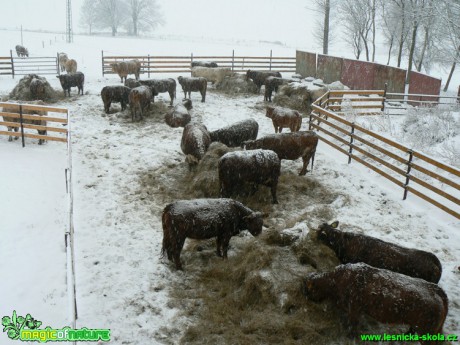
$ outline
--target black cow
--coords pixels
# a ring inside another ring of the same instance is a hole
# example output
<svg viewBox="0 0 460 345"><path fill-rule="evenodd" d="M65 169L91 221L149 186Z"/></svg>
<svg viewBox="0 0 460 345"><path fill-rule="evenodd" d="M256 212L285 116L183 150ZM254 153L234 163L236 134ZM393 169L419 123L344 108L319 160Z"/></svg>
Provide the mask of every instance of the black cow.
<svg viewBox="0 0 460 345"><path fill-rule="evenodd" d="M316 273L309 274L302 282L302 290L308 299L317 302L327 299L333 302L344 311L347 318L349 331L352 335L356 335L360 316L365 314L380 322L387 324L410 325L409 333L417 333L418 336L435 335L441 334L448 310L448 299L444 291L437 285L421 279L411 277L387 270L373 267L363 263L339 265L334 271L320 274ZM420 344L434 344L439 342L424 341L420 339Z"/></svg>
<svg viewBox="0 0 460 345"><path fill-rule="evenodd" d="M277 153L280 159L295 160L302 156L303 166L298 175L305 175L307 171L307 167L311 157L312 161L312 170L313 168L313 163L317 145L318 143L318 135L312 131L298 131L300 132L285 133L281 133L265 136L256 140L245 141L241 146L248 150L257 149L261 149L272 150Z"/></svg>
<svg viewBox="0 0 460 345"><path fill-rule="evenodd" d="M230 239L241 231L247 229L254 237L261 233L263 224L262 213L253 211L239 202L231 199L193 199L191 200L179 200L167 205L164 209L162 216L163 236L162 254L166 253L169 260L174 260L175 265L177 270L182 270L182 265L180 259L180 254L186 238L199 239L207 239L216 237L217 251L217 255L226 258Z"/></svg>
<svg viewBox="0 0 460 345"><path fill-rule="evenodd" d="M258 92L260 92L261 86L266 84L265 83L267 78L271 76L277 77L281 78L282 77L280 72L266 71L260 71L248 70L246 74L246 79L252 79L253 81L256 85L258 89Z"/></svg>
<svg viewBox="0 0 460 345"><path fill-rule="evenodd" d="M291 82L296 82L295 80L282 78L278 77L270 76L266 78L265 83L264 101L265 101L271 102L271 98L274 90L277 94L278 92L279 86L290 83Z"/></svg>
<svg viewBox="0 0 460 345"><path fill-rule="evenodd" d="M228 152L219 159L218 167L221 197L230 197L235 189L240 190L245 183L252 184L252 193L255 193L259 184L261 184L271 188L272 203L277 204L278 202L276 194L278 181L281 166L280 161L276 153L270 150L253 150L249 151L242 151Z"/></svg>
<svg viewBox="0 0 460 345"><path fill-rule="evenodd" d="M191 63L191 67L200 67L217 68L218 66L218 64L214 62L202 61L194 61Z"/></svg>
<svg viewBox="0 0 460 345"><path fill-rule="evenodd" d="M78 94L82 94L83 96L83 88L85 75L81 72L77 72L73 74L68 74L56 76L60 81L62 87L64 91L64 97L66 94L66 90L70 98L70 93L71 87L78 87Z"/></svg>
<svg viewBox="0 0 460 345"><path fill-rule="evenodd" d="M105 86L101 91L101 97L103 101L104 105L104 109L107 114L109 113L110 106L112 102L117 102L121 103L121 111L125 110L129 101L129 96L131 89L125 86L118 85L116 86Z"/></svg>
<svg viewBox="0 0 460 345"><path fill-rule="evenodd" d="M153 79L141 80L137 81L142 85L145 85L150 87L154 89L155 91L155 97L159 93L163 93L168 92L170 97L170 105L172 106L174 100L176 96L176 82L173 78L170 78L166 79Z"/></svg>
<svg viewBox="0 0 460 345"><path fill-rule="evenodd" d="M337 221L330 225L325 223L321 225L316 232L318 240L333 249L339 259L343 263L352 263L363 262L375 267L387 269L410 276L423 279L430 282L438 283L442 273L442 266L438 258L432 253L416 249L407 248L372 237L365 235L346 232L337 229L339 222Z"/></svg>
<svg viewBox="0 0 460 345"><path fill-rule="evenodd" d="M210 132L211 142L220 142L230 147L236 147L240 146L244 141L257 139L259 125L255 120L251 119L247 119L230 125L214 131Z"/></svg>
<svg viewBox="0 0 460 345"><path fill-rule="evenodd" d="M187 98L187 92L190 100L192 90L193 91L199 91L202 97L202 98L201 102L205 102L206 93L207 87L207 81L205 78L199 77L195 78L191 77L184 77L180 76L176 79L178 79L179 83L182 87L184 94L184 98Z"/></svg>

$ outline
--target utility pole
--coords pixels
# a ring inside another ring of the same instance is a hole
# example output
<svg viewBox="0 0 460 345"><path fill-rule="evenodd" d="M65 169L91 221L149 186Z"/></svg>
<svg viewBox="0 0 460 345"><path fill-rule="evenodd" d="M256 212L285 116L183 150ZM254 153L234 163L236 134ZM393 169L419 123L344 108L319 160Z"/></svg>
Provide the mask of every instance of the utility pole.
<svg viewBox="0 0 460 345"><path fill-rule="evenodd" d="M71 43L74 41L73 40L72 18L71 1L72 0L66 0L66 39L67 43Z"/></svg>

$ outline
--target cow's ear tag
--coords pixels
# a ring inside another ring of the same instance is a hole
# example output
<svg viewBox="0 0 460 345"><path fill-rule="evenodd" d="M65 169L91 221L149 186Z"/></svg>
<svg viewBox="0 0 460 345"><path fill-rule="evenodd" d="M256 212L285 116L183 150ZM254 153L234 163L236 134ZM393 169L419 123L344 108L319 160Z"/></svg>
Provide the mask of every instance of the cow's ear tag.
<svg viewBox="0 0 460 345"><path fill-rule="evenodd" d="M332 223L331 226L333 228L338 228L339 222L340 221L336 221Z"/></svg>

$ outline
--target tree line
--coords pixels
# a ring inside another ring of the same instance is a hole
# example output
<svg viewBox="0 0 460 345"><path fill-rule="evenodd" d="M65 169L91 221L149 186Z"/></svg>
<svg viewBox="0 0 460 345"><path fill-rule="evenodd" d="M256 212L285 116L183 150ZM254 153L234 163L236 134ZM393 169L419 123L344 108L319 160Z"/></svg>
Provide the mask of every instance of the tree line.
<svg viewBox="0 0 460 345"><path fill-rule="evenodd" d="M352 50L357 60L364 56L367 61L375 62L376 42L377 33L383 36L385 45L387 49L387 66L393 58L395 63L399 68L406 58L408 70L424 71L429 73L434 64L450 65L450 73L444 89L446 92L460 55L460 0L315 0L316 9L321 15L315 26L314 37L323 48L323 54L328 54L329 46L334 44L333 37L340 37ZM341 35L337 36L334 32L340 27ZM408 72L406 83L409 83L410 74Z"/></svg>
<svg viewBox="0 0 460 345"><path fill-rule="evenodd" d="M117 35L120 28L124 28L130 35L138 36L140 32L147 32L153 30L159 25L163 24L163 18L157 0L85 0L81 9L80 22L80 26L88 28L90 35L96 29L110 29L113 36Z"/></svg>

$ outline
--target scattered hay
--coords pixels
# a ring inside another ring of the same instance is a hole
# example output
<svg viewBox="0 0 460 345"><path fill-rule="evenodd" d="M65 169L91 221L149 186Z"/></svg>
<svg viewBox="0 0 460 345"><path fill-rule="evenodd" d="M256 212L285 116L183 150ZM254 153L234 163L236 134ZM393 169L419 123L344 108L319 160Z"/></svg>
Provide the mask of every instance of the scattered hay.
<svg viewBox="0 0 460 345"><path fill-rule="evenodd" d="M39 76L35 74L30 74L23 77L14 88L9 95L9 98L16 100L29 101L35 100L31 93L30 89L30 85L33 79L38 79L43 83L44 87L44 91L42 94L42 101L51 102L56 102L63 98L62 94L53 89L45 78Z"/></svg>
<svg viewBox="0 0 460 345"><path fill-rule="evenodd" d="M222 82L216 85L216 89L225 93L232 94L238 94L242 93L251 94L258 94L258 88L252 80L246 80L246 76L242 74L235 74L231 76L226 76Z"/></svg>

